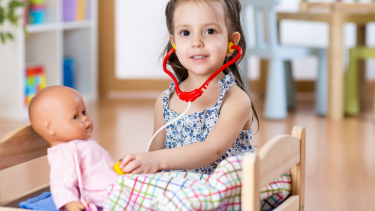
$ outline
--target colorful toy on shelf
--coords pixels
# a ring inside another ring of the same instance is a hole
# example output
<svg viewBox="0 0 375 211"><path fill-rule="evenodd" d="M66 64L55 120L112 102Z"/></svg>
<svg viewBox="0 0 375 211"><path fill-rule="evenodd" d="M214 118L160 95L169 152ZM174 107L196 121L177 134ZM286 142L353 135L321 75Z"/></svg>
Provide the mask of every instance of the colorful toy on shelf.
<svg viewBox="0 0 375 211"><path fill-rule="evenodd" d="M63 3L63 21L66 22L71 21L75 21L76 17L76 12L77 0L64 0Z"/></svg>
<svg viewBox="0 0 375 211"><path fill-rule="evenodd" d="M86 0L77 0L77 14L76 19L79 20L84 20L86 17Z"/></svg>
<svg viewBox="0 0 375 211"><path fill-rule="evenodd" d="M38 91L46 87L46 77L45 75L43 66L39 65L35 65L33 66L28 66L26 69L26 73L25 100L25 104L28 105L30 101L37 91Z"/></svg>
<svg viewBox="0 0 375 211"><path fill-rule="evenodd" d="M45 15L46 11L45 6L45 0L30 0L29 7L29 23L32 24L41 24L45 23Z"/></svg>
<svg viewBox="0 0 375 211"><path fill-rule="evenodd" d="M89 10L90 4L90 0L64 0L63 3L63 21L65 22L72 21L89 19L90 13L89 14L90 8Z"/></svg>
<svg viewBox="0 0 375 211"><path fill-rule="evenodd" d="M74 89L75 88L74 84L75 79L74 74L75 76L75 71L76 67L74 59L70 57L64 57L63 66L63 85Z"/></svg>

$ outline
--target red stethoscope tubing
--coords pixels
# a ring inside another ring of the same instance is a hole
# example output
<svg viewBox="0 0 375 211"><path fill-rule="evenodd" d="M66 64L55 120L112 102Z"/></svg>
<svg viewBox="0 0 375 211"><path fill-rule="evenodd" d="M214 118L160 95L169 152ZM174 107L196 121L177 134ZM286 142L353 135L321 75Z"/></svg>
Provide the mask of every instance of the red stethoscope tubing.
<svg viewBox="0 0 375 211"><path fill-rule="evenodd" d="M164 60L163 65L164 72L166 72L172 79L175 85L176 92L180 99L187 102L192 102L196 99L203 94L203 93L202 89L206 89L212 80L214 78L221 72L228 67L234 63L240 58L242 54L242 50L239 46L235 45L230 46L232 47L230 48L235 49L239 52L238 53L234 58L225 64L211 75L199 89L196 89L190 92L182 92L179 87L178 83L174 75L168 70L167 71L166 65L169 58L175 51L174 47L169 51Z"/></svg>
<svg viewBox="0 0 375 211"><path fill-rule="evenodd" d="M175 49L170 50L166 56L163 63L163 68L166 73L171 77L175 85L176 92L180 99L184 101L188 102L188 106L186 110L180 115L175 119L169 122L158 130L153 136L150 141L147 148L147 152L148 152L153 140L158 133L169 125L172 124L182 118L188 111L190 107L192 102L203 94L203 93L202 89L206 89L209 84L213 78L214 78L222 71L238 60L241 56L242 54L242 50L239 46L235 45L230 46L232 47L230 48L235 49L239 52L238 53L234 58L224 65L212 74L201 87L190 92L182 92L179 87L178 83L174 75L166 68L166 64L171 54L175 52Z"/></svg>

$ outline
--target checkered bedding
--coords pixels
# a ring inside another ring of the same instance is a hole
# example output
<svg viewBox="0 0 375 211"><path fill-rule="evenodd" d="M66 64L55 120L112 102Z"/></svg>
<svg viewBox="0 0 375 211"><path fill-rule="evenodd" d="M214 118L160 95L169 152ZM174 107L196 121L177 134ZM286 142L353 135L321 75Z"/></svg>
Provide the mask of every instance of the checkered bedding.
<svg viewBox="0 0 375 211"><path fill-rule="evenodd" d="M222 161L216 169L213 174L209 175L183 172L166 172L154 174L134 175L127 175L119 176L117 180L108 188L108 195L104 205L103 210L111 210L115 211L122 210L219 210L241 210L241 194L242 156L234 156ZM279 177L272 183L261 189L260 195L261 205L261 210L270 210L276 207L281 203L289 196L291 189L291 175L289 171Z"/></svg>

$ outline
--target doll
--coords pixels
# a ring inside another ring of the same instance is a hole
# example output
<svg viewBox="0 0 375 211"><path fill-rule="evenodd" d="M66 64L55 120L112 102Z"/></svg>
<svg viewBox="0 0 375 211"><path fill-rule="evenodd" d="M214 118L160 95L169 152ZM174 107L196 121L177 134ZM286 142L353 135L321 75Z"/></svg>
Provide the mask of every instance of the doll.
<svg viewBox="0 0 375 211"><path fill-rule="evenodd" d="M36 93L29 105L29 118L33 129L47 141L52 146L48 150L48 160L51 168L50 177L50 184L52 196L58 210L65 209L71 211L79 211L84 209L84 205L80 200L81 196L87 203L92 203L101 208L106 197L106 191L109 185L116 179L118 175L112 168L115 162L109 153L93 140L90 139L93 129L93 123L86 111L86 108L83 100L79 93L73 89L62 86L52 86L43 89ZM78 180L74 155L76 153L80 170L82 177L82 193L78 188Z"/></svg>

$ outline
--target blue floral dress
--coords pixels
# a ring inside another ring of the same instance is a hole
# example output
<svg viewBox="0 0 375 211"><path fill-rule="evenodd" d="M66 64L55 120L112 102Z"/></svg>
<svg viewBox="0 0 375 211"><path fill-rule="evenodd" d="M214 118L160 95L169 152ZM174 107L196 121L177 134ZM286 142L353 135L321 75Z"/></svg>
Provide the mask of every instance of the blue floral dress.
<svg viewBox="0 0 375 211"><path fill-rule="evenodd" d="M234 76L230 73L218 82L221 89L220 97L215 105L202 111L187 115L186 115L181 119L166 128L166 134L165 149L170 149L194 143L205 141L208 135L215 125L219 118L221 109L221 105L226 92L234 85L236 84ZM189 170L186 172L193 172L207 174L213 173L217 165L225 158L237 155L243 155L246 151L254 152L253 147L251 142L252 138L252 130L253 126L248 130L242 130L235 142L222 157L210 165L199 169ZM171 94L176 90L173 81L167 90L163 94L163 115L166 123L178 117L180 114L174 111L169 108L169 101ZM181 171L187 171L185 170L178 170Z"/></svg>

